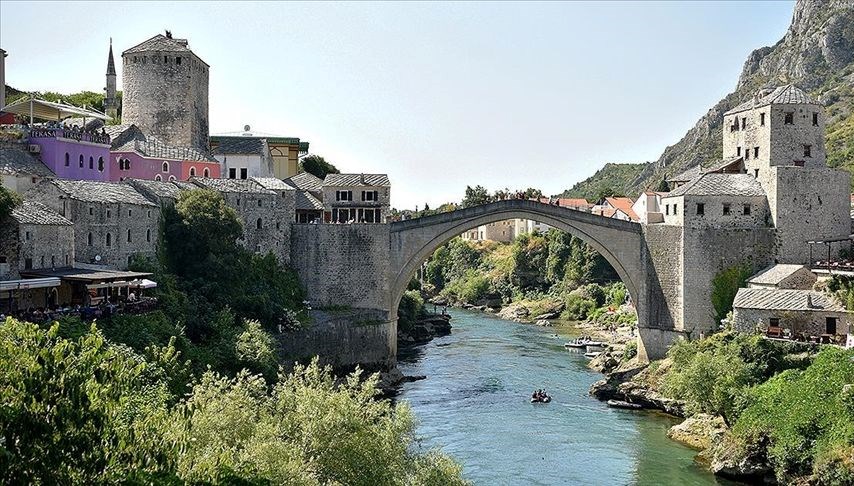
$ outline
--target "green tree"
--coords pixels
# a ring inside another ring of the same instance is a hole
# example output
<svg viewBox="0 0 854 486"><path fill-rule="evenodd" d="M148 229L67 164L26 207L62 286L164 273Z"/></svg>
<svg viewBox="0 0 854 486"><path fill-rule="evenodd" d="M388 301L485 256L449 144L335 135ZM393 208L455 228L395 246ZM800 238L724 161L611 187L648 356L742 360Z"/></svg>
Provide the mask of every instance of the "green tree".
<svg viewBox="0 0 854 486"><path fill-rule="evenodd" d="M322 156L311 154L302 158L300 163L302 170L312 174L321 179L325 178L327 174L337 174L341 172L332 164L326 161Z"/></svg>
<svg viewBox="0 0 854 486"><path fill-rule="evenodd" d="M0 220L3 220L7 216L11 214L12 210L22 202L22 198L16 193L1 185L0 186Z"/></svg>
<svg viewBox="0 0 854 486"><path fill-rule="evenodd" d="M723 320L731 310L738 289L746 286L746 282L752 273L750 265L746 264L740 264L720 271L712 280L712 290L711 299L715 314L714 316L717 322Z"/></svg>
<svg viewBox="0 0 854 486"><path fill-rule="evenodd" d="M467 208L492 202L493 199L485 187L478 185L474 187L467 186L465 190L465 195L461 204L462 208Z"/></svg>

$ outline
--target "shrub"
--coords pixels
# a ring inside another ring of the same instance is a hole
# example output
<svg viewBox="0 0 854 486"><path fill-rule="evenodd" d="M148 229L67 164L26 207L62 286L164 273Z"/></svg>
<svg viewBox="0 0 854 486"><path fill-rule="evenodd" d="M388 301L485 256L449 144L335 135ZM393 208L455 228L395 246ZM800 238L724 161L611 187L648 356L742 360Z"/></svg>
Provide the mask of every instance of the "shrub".
<svg viewBox="0 0 854 486"><path fill-rule="evenodd" d="M586 299L577 294L570 294L566 301L566 307L563 313L563 317L572 320L585 320L596 307L596 302L590 299Z"/></svg>
<svg viewBox="0 0 854 486"><path fill-rule="evenodd" d="M714 310L716 322L720 323L732 309L732 305L736 294L739 288L746 286L746 281L752 275L751 267L746 264L741 264L721 271L712 279L712 290L711 299Z"/></svg>
<svg viewBox="0 0 854 486"><path fill-rule="evenodd" d="M237 357L250 371L263 373L265 376L274 377L277 370L277 360L272 336L262 328L260 322L253 320L246 320L243 324L244 331L236 336L235 345L235 353Z"/></svg>
<svg viewBox="0 0 854 486"><path fill-rule="evenodd" d="M414 290L409 290L404 293L398 306L398 328L403 331L409 331L419 319L423 318L426 312L424 306L424 301L419 292Z"/></svg>

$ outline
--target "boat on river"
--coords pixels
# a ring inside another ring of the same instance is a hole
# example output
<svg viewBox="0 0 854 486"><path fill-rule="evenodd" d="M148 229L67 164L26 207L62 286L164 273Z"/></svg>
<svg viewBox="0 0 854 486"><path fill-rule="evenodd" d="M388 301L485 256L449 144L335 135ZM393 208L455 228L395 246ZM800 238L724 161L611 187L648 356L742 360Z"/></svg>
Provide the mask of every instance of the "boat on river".
<svg viewBox="0 0 854 486"><path fill-rule="evenodd" d="M531 403L548 403L551 401L551 397L547 395L545 397L537 398L531 398Z"/></svg>
<svg viewBox="0 0 854 486"><path fill-rule="evenodd" d="M612 408L626 409L631 410L636 410L644 407L640 404L619 400L612 399L607 401L607 405Z"/></svg>
<svg viewBox="0 0 854 486"><path fill-rule="evenodd" d="M598 356L603 353L600 351L589 351L584 354L584 355L586 358L591 359L598 357Z"/></svg>
<svg viewBox="0 0 854 486"><path fill-rule="evenodd" d="M564 347L569 348L585 348L589 346L596 346L604 348L604 343L600 341L594 341L589 339L581 338L577 338L573 340L565 343L564 342Z"/></svg>

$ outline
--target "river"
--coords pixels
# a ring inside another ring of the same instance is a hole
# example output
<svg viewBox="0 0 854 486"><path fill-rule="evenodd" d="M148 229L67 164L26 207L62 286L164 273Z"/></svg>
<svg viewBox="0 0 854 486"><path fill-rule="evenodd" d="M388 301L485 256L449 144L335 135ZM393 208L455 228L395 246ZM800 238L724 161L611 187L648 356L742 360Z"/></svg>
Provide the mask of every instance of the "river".
<svg viewBox="0 0 854 486"><path fill-rule="evenodd" d="M637 485L703 485L724 484L692 462L696 452L667 439L665 433L676 420L658 413L614 410L587 395L588 387L603 376L586 368L587 361L580 352L564 349L562 343L575 335L571 327L547 328L510 322L480 313L453 310L453 334L399 353L399 367L405 375L426 375L427 379L404 384L397 399L409 402L419 422L418 433L421 448L439 448L463 464L465 477L478 485L530 484ZM545 388L554 400L548 404L529 404L530 393L537 388Z"/></svg>

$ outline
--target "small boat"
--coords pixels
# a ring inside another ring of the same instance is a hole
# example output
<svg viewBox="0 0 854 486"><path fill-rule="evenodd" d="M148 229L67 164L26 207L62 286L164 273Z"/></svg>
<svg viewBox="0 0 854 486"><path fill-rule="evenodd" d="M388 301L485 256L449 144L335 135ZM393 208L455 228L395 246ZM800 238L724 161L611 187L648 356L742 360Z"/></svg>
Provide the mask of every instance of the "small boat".
<svg viewBox="0 0 854 486"><path fill-rule="evenodd" d="M643 408L643 406L639 404L629 402L620 400L611 399L607 401L607 405L612 408L635 410Z"/></svg>
<svg viewBox="0 0 854 486"><path fill-rule="evenodd" d="M578 339L572 341L564 343L564 347L569 348L585 348L586 346L586 341Z"/></svg>
<svg viewBox="0 0 854 486"><path fill-rule="evenodd" d="M547 396L543 398L531 398L531 403L548 403L552 400L550 396Z"/></svg>
<svg viewBox="0 0 854 486"><path fill-rule="evenodd" d="M603 353L600 351L588 351L590 352L586 352L584 355L586 358L591 359L598 357L598 356Z"/></svg>

